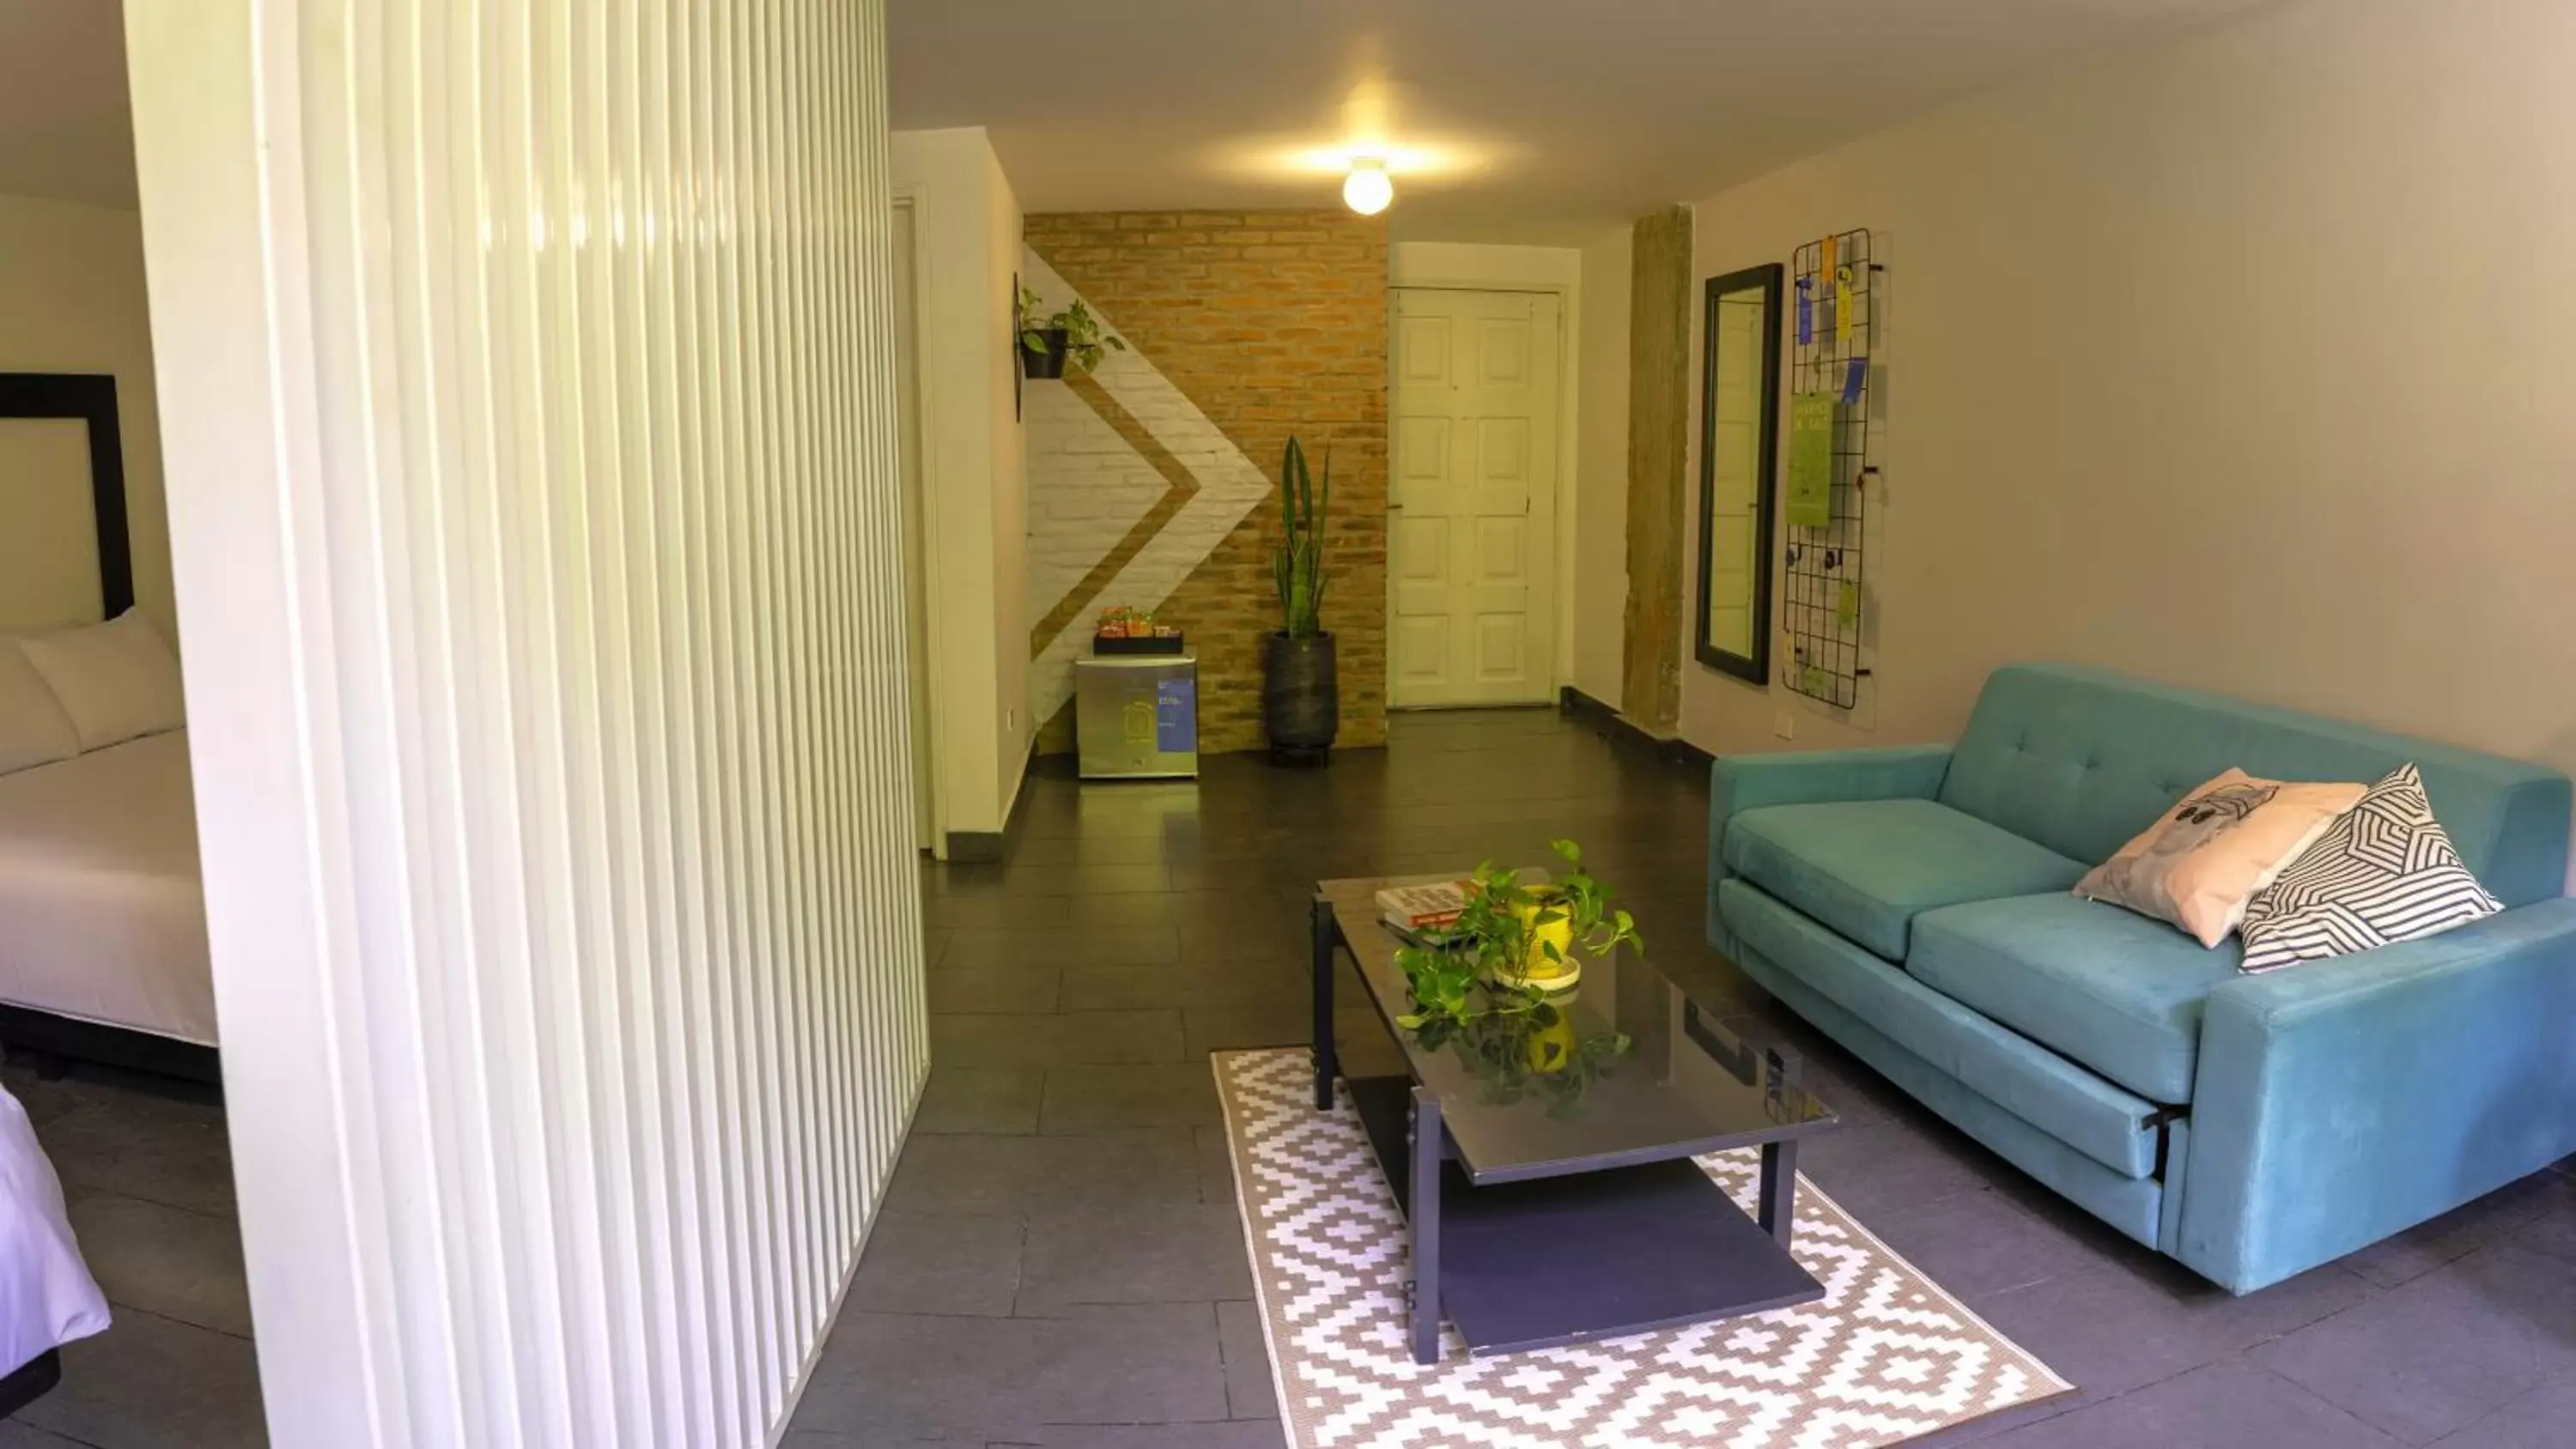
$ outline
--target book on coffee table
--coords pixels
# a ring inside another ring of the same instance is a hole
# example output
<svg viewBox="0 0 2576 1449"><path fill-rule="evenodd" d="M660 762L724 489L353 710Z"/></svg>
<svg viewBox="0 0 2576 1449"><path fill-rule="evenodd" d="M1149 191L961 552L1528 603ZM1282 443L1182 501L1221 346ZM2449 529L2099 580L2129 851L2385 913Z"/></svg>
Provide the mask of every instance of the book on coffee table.
<svg viewBox="0 0 2576 1449"><path fill-rule="evenodd" d="M1417 932L1453 924L1464 911L1468 887L1465 881L1444 881L1435 883L1392 886L1376 891L1375 902L1383 922L1400 933Z"/></svg>
<svg viewBox="0 0 2576 1449"><path fill-rule="evenodd" d="M1374 899L1382 925L1409 945L1436 948L1448 944L1453 934L1450 929L1462 914L1474 885L1464 879L1432 879L1398 881L1376 891ZM1514 872L1518 884L1526 888L1543 887L1552 882L1546 869L1530 868Z"/></svg>

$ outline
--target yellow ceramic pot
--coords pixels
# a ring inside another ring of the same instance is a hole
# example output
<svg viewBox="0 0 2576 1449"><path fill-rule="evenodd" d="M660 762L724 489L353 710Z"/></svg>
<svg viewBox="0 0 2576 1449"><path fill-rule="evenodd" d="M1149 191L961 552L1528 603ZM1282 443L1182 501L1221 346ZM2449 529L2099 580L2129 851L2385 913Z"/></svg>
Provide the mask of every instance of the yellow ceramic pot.
<svg viewBox="0 0 2576 1449"><path fill-rule="evenodd" d="M1562 903L1550 893L1541 892L1532 903L1519 907L1518 916L1531 941L1521 970L1503 975L1503 985L1553 991L1572 988L1580 980L1581 968L1575 955L1571 920L1562 909ZM1534 924L1540 914L1555 909L1561 918L1543 925ZM1552 959L1545 949L1552 944L1557 954Z"/></svg>
<svg viewBox="0 0 2576 1449"><path fill-rule="evenodd" d="M1575 1047L1573 1025L1569 1015L1560 1011L1553 1025L1533 1031L1524 1045L1525 1062L1531 1071L1544 1074L1555 1074L1563 1071L1571 1064Z"/></svg>

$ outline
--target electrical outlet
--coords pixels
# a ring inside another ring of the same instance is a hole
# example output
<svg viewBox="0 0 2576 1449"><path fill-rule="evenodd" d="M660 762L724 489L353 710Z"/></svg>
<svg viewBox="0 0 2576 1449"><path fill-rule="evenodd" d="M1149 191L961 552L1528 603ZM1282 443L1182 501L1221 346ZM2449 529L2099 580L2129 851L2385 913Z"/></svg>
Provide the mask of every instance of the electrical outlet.
<svg viewBox="0 0 2576 1449"><path fill-rule="evenodd" d="M1777 737L1783 740L1794 740L1796 733L1796 721L1794 713L1785 709L1775 712L1774 732Z"/></svg>

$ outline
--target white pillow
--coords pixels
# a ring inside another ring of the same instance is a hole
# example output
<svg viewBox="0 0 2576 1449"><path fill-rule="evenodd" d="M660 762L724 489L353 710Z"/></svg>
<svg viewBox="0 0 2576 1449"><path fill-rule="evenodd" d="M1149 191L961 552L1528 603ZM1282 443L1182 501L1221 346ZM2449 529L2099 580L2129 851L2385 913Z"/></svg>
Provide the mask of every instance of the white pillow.
<svg viewBox="0 0 2576 1449"><path fill-rule="evenodd" d="M79 752L79 741L72 723L49 687L26 658L18 640L0 637L0 775L71 758Z"/></svg>
<svg viewBox="0 0 2576 1449"><path fill-rule="evenodd" d="M27 660L48 685L76 732L80 750L93 750L143 736L177 730L185 726L180 667L174 654L145 615L130 609L113 621L22 638L19 642Z"/></svg>

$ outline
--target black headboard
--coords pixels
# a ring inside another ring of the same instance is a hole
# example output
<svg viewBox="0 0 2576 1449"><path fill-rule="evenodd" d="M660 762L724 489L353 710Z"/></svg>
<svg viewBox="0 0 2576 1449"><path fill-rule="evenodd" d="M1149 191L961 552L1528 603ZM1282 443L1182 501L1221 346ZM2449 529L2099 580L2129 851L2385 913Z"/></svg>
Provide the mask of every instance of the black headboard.
<svg viewBox="0 0 2576 1449"><path fill-rule="evenodd" d="M115 379L105 375L21 373L0 373L0 419L80 419L86 423L104 618L113 619L134 605L132 569Z"/></svg>

